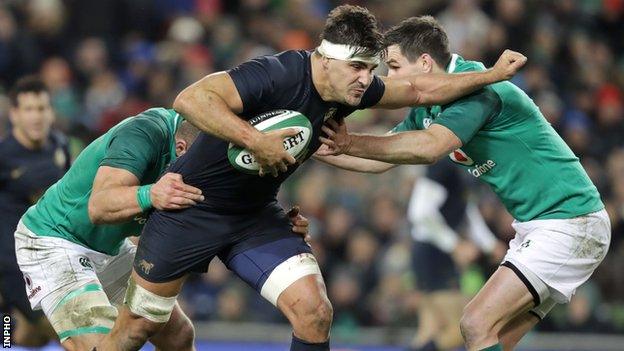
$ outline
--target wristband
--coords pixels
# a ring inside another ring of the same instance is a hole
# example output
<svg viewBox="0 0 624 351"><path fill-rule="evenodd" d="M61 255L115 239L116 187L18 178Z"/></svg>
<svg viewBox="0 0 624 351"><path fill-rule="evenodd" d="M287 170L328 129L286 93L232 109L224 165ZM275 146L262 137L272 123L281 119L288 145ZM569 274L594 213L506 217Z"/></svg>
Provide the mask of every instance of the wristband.
<svg viewBox="0 0 624 351"><path fill-rule="evenodd" d="M139 206L143 212L144 212L152 208L152 204L150 195L150 191L153 184L148 184L150 185L146 185L140 186L137 190L137 201Z"/></svg>

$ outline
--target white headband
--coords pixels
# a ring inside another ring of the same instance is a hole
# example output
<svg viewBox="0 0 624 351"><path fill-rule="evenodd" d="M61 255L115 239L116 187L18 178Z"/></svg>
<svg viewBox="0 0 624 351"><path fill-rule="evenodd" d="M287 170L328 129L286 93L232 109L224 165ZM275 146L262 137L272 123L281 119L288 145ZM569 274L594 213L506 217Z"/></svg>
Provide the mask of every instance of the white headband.
<svg viewBox="0 0 624 351"><path fill-rule="evenodd" d="M352 61L365 62L363 63L378 65L380 62L380 58L377 56L367 56L356 53L366 50L356 46L352 46L341 44L335 44L323 39L321 43L317 48L317 51L322 55L329 58L347 61Z"/></svg>

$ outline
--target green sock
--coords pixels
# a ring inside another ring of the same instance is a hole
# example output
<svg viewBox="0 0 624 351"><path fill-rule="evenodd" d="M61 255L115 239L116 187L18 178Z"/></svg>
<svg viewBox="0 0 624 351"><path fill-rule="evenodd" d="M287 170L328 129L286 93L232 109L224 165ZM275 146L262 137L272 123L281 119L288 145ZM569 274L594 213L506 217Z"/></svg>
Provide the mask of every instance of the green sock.
<svg viewBox="0 0 624 351"><path fill-rule="evenodd" d="M497 344L483 349L480 351L503 351L503 349L501 345L499 344Z"/></svg>

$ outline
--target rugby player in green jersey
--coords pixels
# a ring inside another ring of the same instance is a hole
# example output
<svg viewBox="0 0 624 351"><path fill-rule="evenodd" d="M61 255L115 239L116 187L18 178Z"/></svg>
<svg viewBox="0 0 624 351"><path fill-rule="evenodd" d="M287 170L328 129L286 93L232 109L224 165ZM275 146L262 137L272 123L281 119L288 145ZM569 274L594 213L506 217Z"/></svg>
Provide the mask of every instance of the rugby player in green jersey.
<svg viewBox="0 0 624 351"><path fill-rule="evenodd" d="M136 249L127 237L140 234L150 209L175 210L191 206L204 199L200 190L184 183L180 174L164 172L170 163L185 152L198 134L198 130L172 110L154 108L123 121L88 146L78 157L66 175L46 191L38 203L30 208L22 218L15 234L17 259L26 281L28 296L33 309L42 309L58 334L64 348L70 350L91 350L111 328L117 315L115 306L122 302ZM193 350L193 326L176 304L168 325L151 339L159 350ZM296 213L290 217L295 226L292 230L305 235L307 231L305 219Z"/></svg>
<svg viewBox="0 0 624 351"><path fill-rule="evenodd" d="M388 134L381 136L349 134L344 124L331 121L324 128L328 138L321 138L326 146L317 154L321 160L345 169L368 172L381 172L399 164L428 164L448 155L453 162L489 185L515 219L513 224L516 234L501 265L481 290L466 307L459 324L468 350L511 350L524 335L558 303L567 303L577 288L587 280L606 255L610 241L610 223L599 193L583 169L578 159L545 119L531 99L511 82L499 82L446 105L412 108L406 119ZM483 65L450 53L446 33L431 16L407 19L391 29L385 36L389 45L387 61L391 75L399 76L416 73L483 71Z"/></svg>
<svg viewBox="0 0 624 351"><path fill-rule="evenodd" d="M33 309L42 309L56 331L63 347L68 350L90 350L114 323L117 311L114 306L122 302L136 249L127 237L139 235L146 220L146 211L152 207L171 210L191 206L202 199L201 191L183 183L180 175L168 173L160 177L170 162L185 152L198 134L197 130L172 110L154 108L125 120L86 147L63 178L49 188L37 203L22 216L15 233L17 261L25 277L27 294ZM193 326L177 305L166 330L151 340L160 349L192 350Z"/></svg>

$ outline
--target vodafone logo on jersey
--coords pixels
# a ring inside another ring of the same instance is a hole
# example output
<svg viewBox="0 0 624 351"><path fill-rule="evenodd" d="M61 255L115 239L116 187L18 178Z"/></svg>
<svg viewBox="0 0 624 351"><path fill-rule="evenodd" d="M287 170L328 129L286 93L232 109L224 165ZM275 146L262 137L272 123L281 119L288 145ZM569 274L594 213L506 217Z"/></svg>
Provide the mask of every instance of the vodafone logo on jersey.
<svg viewBox="0 0 624 351"><path fill-rule="evenodd" d="M471 166L475 163L474 162L467 154L460 149L456 149L456 150L450 153L449 156L453 162L461 164L467 166Z"/></svg>

